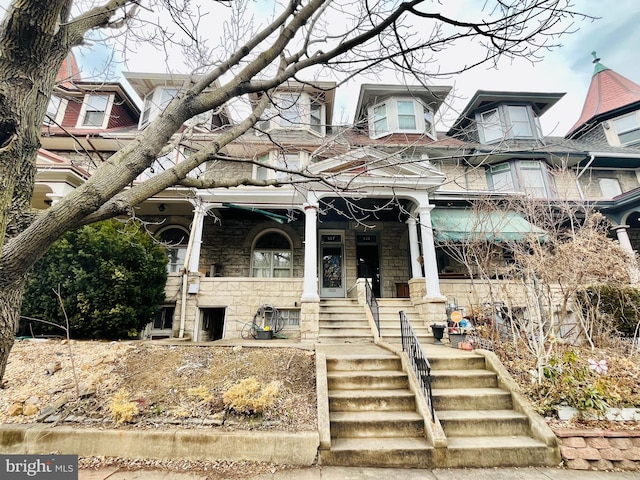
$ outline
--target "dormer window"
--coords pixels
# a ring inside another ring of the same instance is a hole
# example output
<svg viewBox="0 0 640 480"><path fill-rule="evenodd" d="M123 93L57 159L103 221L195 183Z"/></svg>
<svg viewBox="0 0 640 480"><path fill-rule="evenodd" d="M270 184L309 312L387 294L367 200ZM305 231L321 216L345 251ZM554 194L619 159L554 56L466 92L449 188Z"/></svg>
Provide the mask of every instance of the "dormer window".
<svg viewBox="0 0 640 480"><path fill-rule="evenodd" d="M143 128L147 125L161 113L178 93L178 89L165 87L162 88L158 87L145 96L143 110L140 120L139 128Z"/></svg>
<svg viewBox="0 0 640 480"><path fill-rule="evenodd" d="M371 138L379 138L394 133L406 133L425 134L435 139L434 125L433 121L434 117L433 112L417 100L412 98L394 98L392 97L369 108L369 129Z"/></svg>
<svg viewBox="0 0 640 480"><path fill-rule="evenodd" d="M107 128L109 117L113 101L113 95L105 94L89 94L85 96L83 105L79 116L78 127Z"/></svg>
<svg viewBox="0 0 640 480"><path fill-rule="evenodd" d="M501 105L499 107L479 113L476 117L478 125L478 134L482 143L493 143L508 139L537 139L541 138L540 122L529 105Z"/></svg>
<svg viewBox="0 0 640 480"><path fill-rule="evenodd" d="M66 105L66 100L62 100L59 96L52 95L49 100L45 117L43 121L44 125L52 125L61 123L64 116L64 112Z"/></svg>
<svg viewBox="0 0 640 480"><path fill-rule="evenodd" d="M638 115L639 112L634 112L632 113L613 120L613 124L619 140L620 144L624 146L636 144L640 142L640 121Z"/></svg>
<svg viewBox="0 0 640 480"><path fill-rule="evenodd" d="M274 95L274 106L266 111L264 115L267 119L262 121L258 125L259 130L266 131L277 129L297 130L295 129L307 130L324 137L325 129L326 106L307 92L294 93L282 92Z"/></svg>

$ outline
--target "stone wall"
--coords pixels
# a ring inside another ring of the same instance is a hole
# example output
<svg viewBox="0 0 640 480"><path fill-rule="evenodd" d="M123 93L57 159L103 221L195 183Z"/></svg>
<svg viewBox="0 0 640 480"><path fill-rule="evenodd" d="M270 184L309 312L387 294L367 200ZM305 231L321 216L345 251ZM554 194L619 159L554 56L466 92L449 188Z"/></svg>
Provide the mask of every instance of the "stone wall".
<svg viewBox="0 0 640 480"><path fill-rule="evenodd" d="M211 265L218 265L220 274L225 277L251 277L251 249L253 240L265 229L272 229L285 232L291 239L293 244L293 277L303 277L304 251L301 245L304 234L304 221L293 222L284 226L272 221L266 221L258 224L254 221L229 219L223 220L222 224L215 222L213 218L207 217L204 225L199 268L203 271L208 272Z"/></svg>
<svg viewBox="0 0 640 480"><path fill-rule="evenodd" d="M561 454L568 468L579 470L609 470L616 469L623 470L640 471L640 431L581 430L558 429L554 431L558 438L561 449Z"/></svg>
<svg viewBox="0 0 640 480"><path fill-rule="evenodd" d="M239 278L217 277L210 278L200 277L198 296L189 297L185 332L193 332L197 308L225 308L225 315L224 338L240 338L243 325L251 323L255 314L260 306L264 304L272 305L279 309L299 309L303 286L303 278L283 278L276 280L269 278ZM300 327L289 327L285 333L289 337L300 337Z"/></svg>

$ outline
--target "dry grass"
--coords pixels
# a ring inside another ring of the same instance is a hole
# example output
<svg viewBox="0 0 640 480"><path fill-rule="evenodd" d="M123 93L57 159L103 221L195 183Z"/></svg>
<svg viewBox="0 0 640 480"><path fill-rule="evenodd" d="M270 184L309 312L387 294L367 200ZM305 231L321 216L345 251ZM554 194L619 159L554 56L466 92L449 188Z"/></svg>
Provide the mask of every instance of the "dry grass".
<svg viewBox="0 0 640 480"><path fill-rule="evenodd" d="M123 428L146 427L160 428L178 423L191 427L204 420L209 420L208 427L227 429L316 430L315 360L313 352L292 348L252 348L201 346L177 346L138 342L73 342L71 347L77 366L78 379L74 378L71 367L68 346L57 340L43 342L18 341L11 353L5 377L4 388L0 390L0 421L7 423L27 423L36 421L37 416L8 416L8 408L14 403L35 404L39 411L67 394L71 399L64 408L61 420L70 415L85 424L106 421L108 426ZM251 377L264 386L276 381L280 387L272 402L260 415L235 415L224 405L223 394L239 381ZM95 393L79 399L75 397L76 380L81 391L90 386ZM45 370L50 362L60 362L61 369L50 376Z"/></svg>

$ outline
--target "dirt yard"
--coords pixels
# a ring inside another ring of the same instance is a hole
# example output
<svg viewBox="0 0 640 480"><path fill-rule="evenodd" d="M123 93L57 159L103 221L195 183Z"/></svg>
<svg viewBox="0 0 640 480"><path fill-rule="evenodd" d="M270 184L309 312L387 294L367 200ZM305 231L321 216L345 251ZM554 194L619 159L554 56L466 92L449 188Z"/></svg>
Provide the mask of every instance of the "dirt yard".
<svg viewBox="0 0 640 480"><path fill-rule="evenodd" d="M70 345L60 340L34 341L22 340L14 344L0 392L0 423L62 423L80 428L98 425L109 428L212 428L224 431L241 429L287 431L317 430L315 375L315 357L312 351L290 348L256 348L170 345L148 342L90 342L72 341ZM211 480L241 479L297 467L256 462L161 460L141 460L104 457L82 457L80 461L80 469L93 469L110 466L133 470L150 469L200 474ZM241 380L254 377L253 385L271 388L275 393L272 404L260 415L237 414L225 407L223 395ZM114 414L118 409L133 413L130 421L118 422Z"/></svg>

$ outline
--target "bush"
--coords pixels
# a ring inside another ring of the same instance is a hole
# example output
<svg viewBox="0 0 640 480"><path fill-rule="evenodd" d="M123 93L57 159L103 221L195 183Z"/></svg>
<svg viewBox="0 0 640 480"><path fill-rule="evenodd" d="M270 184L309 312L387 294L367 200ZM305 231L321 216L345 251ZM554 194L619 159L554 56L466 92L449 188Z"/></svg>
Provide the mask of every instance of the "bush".
<svg viewBox="0 0 640 480"><path fill-rule="evenodd" d="M273 406L279 392L279 382L274 381L266 385L261 385L254 376L242 380L230 388L223 394L223 398L226 408L240 414L250 415L255 414L262 414L267 409Z"/></svg>
<svg viewBox="0 0 640 480"><path fill-rule="evenodd" d="M640 289L628 286L606 285L590 286L578 292L578 299L583 309L585 316L596 319L596 328L606 334L613 329L624 336L632 337L637 334L640 317Z"/></svg>
<svg viewBox="0 0 640 480"><path fill-rule="evenodd" d="M135 336L149 322L153 321L159 305L164 299L164 291L167 275L166 270L167 258L164 249L132 222L124 224L114 219L69 232L56 242L40 261L35 265L28 278L23 301L22 315L41 319L65 326L65 317L58 299L54 291L59 289L70 325L70 336L89 339L117 339ZM32 323L34 333L48 333L62 334L62 330L45 327L38 323Z"/></svg>
<svg viewBox="0 0 640 480"><path fill-rule="evenodd" d="M128 393L123 389L121 389L112 397L109 403L109 410L113 417L113 418L117 425L124 423L129 423L133 421L134 416L138 414L139 410L136 404L130 401Z"/></svg>

